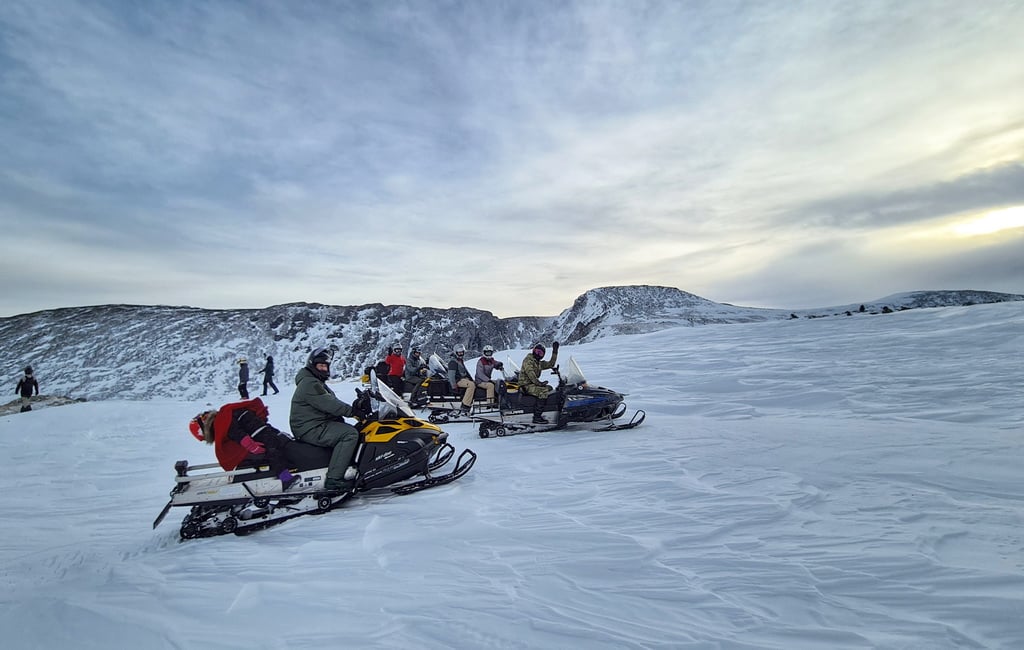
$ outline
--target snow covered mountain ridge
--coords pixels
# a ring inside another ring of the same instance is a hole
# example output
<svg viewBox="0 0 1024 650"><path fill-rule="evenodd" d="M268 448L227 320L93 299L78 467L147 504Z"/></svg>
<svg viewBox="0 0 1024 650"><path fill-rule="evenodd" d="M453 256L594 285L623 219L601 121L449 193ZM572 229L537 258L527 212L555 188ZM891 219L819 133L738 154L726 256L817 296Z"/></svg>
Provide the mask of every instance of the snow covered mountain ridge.
<svg viewBox="0 0 1024 650"><path fill-rule="evenodd" d="M445 357L455 343L464 343L473 358L488 342L500 350L528 348L534 341L582 343L613 335L646 333L675 327L861 314L861 304L810 310L758 309L717 303L675 288L643 285L596 288L585 293L558 316L498 318L489 312L465 307L445 309L375 304L348 306L296 303L249 310L214 310L189 307L113 305L67 308L0 318L0 356L12 390L25 364L34 366L44 394L93 399L146 399L156 397L196 400L235 392L239 357L248 357L251 370L250 390L259 393L260 371L268 354L274 357L277 371L274 379L281 390L291 390L293 376L313 346L327 342L339 348L332 371L336 376L353 377L382 357L389 346L400 343L407 351L412 344ZM864 303L864 313L1023 300L1024 295L977 291L918 291Z"/></svg>

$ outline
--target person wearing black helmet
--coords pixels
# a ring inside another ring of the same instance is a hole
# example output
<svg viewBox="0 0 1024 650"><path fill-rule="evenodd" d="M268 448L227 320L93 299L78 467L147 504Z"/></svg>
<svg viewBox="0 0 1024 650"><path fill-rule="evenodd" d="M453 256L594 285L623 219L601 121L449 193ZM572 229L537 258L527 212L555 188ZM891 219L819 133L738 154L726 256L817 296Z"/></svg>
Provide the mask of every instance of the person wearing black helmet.
<svg viewBox="0 0 1024 650"><path fill-rule="evenodd" d="M415 404L422 389L422 384L428 373L428 365L426 360L422 356L421 351L418 346L413 346L406 363L403 378L404 382L403 387L403 392L409 392L410 396L409 400L410 404Z"/></svg>
<svg viewBox="0 0 1024 650"><path fill-rule="evenodd" d="M24 376L19 380L15 392L21 396L21 407L20 412L24 412L31 411L31 399L33 395L33 389L35 395L39 395L39 386L37 381L33 374L33 370L31 366L26 366L24 370Z"/></svg>
<svg viewBox="0 0 1024 650"><path fill-rule="evenodd" d="M304 443L333 449L324 486L325 490L340 492L350 491L355 487L356 468L351 466L359 439L356 428L344 421L344 416L358 420L365 418L367 414L340 400L326 383L330 376L330 364L333 359L333 350L319 346L311 352L304 367L299 370L295 378L296 387L292 398L289 422L293 435Z"/></svg>
<svg viewBox="0 0 1024 650"><path fill-rule="evenodd" d="M519 390L536 398L536 404L534 408L533 423L538 424L547 424L548 420L543 415L543 408L546 400L552 389L547 381L540 381L540 373L544 370L556 366L559 344L556 340L552 345L552 355L549 361L543 360L546 353L545 347L540 343L535 344L531 351L524 359L519 377Z"/></svg>

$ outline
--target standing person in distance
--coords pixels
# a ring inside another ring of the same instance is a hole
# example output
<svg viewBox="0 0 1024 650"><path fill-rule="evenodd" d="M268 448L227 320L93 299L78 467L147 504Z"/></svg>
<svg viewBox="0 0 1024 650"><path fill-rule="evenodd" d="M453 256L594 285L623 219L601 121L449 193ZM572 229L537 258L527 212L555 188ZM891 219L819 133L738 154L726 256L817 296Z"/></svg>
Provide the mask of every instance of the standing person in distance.
<svg viewBox="0 0 1024 650"><path fill-rule="evenodd" d="M317 446L333 449L323 489L330 492L349 492L354 489L357 470L352 464L359 440L359 434L356 428L343 420L344 416L360 420L369 415L340 400L326 383L330 376L330 364L333 359L333 351L324 347L318 347L311 352L304 367L299 370L295 378L295 391L292 398L289 422L293 435L300 441Z"/></svg>
<svg viewBox="0 0 1024 650"><path fill-rule="evenodd" d="M449 361L447 370L449 384L453 392L457 395L460 388L464 391L461 402L462 406L461 412L454 412L453 415L468 415L471 409L476 387L473 377L466 367L464 360L466 349L462 343L455 345L452 356Z"/></svg>
<svg viewBox="0 0 1024 650"><path fill-rule="evenodd" d="M384 360L388 367L386 383L400 398L402 394L404 381L403 378L406 364L406 360L402 353L402 346L396 343L391 349Z"/></svg>
<svg viewBox="0 0 1024 650"><path fill-rule="evenodd" d="M275 395L279 393L277 386L273 383L274 367L274 361L272 355L267 355L264 368L259 371L264 375L263 382L263 390L262 395L266 397L267 393L268 387L272 388Z"/></svg>
<svg viewBox="0 0 1024 650"><path fill-rule="evenodd" d="M544 370L556 366L559 344L556 340L552 345L552 355L549 361L543 360L547 350L541 343L537 343L523 361L519 377L519 390L536 398L536 404L534 408L533 424L546 424L550 422L543 416L543 408L546 400L552 389L547 381L540 381L540 373Z"/></svg>
<svg viewBox="0 0 1024 650"><path fill-rule="evenodd" d="M484 388L486 392L487 396L488 405L493 407L498 405L495 399L495 385L491 376L494 369L503 370L503 364L493 358L494 349L492 345L486 344L483 349L482 354L476 366L474 379L477 387Z"/></svg>
<svg viewBox="0 0 1024 650"><path fill-rule="evenodd" d="M24 412L31 411L31 399L33 395L33 389L35 395L39 395L39 387L37 379L34 376L32 366L26 366L24 369L24 375L17 384L15 392L21 396L21 407L20 412Z"/></svg>
<svg viewBox="0 0 1024 650"><path fill-rule="evenodd" d="M239 366L239 381L238 388L241 399L249 399L247 384L249 380L249 367L246 358L243 357L238 360Z"/></svg>

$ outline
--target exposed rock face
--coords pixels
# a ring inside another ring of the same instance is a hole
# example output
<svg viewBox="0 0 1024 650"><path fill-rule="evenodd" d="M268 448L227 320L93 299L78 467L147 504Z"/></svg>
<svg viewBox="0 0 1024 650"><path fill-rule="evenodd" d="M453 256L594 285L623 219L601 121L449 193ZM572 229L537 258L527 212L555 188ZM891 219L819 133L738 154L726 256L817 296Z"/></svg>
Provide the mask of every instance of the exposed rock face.
<svg viewBox="0 0 1024 650"><path fill-rule="evenodd" d="M247 356L251 370L250 393L259 394L266 354L275 357L275 382L282 391L290 391L294 376L313 347L326 343L338 347L332 374L352 378L380 359L397 342L407 351L415 343L427 354L435 351L446 359L454 343L465 343L470 358L476 356L487 342L499 349L528 348L534 341L581 343L612 335L643 333L674 327L745 322L832 315L837 310L859 310L857 305L819 310L784 310L746 308L713 302L675 288L648 286L596 288L580 296L572 306L554 318L526 317L501 319L488 312L469 308L440 309L382 305L338 306L298 303L253 310L210 310L187 307L114 305L59 309L0 319L0 356L12 390L23 367L32 364L44 394L93 399L145 399L159 397L205 401L210 393L232 393L237 382L237 358ZM902 294L866 304L866 311L878 313L886 305L892 310L1022 300L1024 295L974 291L930 291Z"/></svg>
<svg viewBox="0 0 1024 650"><path fill-rule="evenodd" d="M789 312L782 310L743 308L714 302L674 288L655 286L624 286L593 289L578 297L572 307L559 315L545 333L544 338L572 343L587 342L610 335L646 333L671 327L773 320L788 317Z"/></svg>

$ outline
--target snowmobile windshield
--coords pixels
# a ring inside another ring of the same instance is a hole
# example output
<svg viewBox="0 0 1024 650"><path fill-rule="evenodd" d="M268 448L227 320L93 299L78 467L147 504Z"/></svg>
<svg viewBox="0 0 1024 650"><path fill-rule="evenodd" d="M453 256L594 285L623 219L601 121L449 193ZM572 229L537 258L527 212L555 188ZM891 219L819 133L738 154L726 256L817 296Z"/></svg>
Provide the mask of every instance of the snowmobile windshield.
<svg viewBox="0 0 1024 650"><path fill-rule="evenodd" d="M513 374L518 374L521 370L519 366L510 357L506 357L507 365L510 367Z"/></svg>
<svg viewBox="0 0 1024 650"><path fill-rule="evenodd" d="M581 369L573 357L570 357L564 368L560 368L560 374L563 381L570 386L576 386L585 383L587 381Z"/></svg>
<svg viewBox="0 0 1024 650"><path fill-rule="evenodd" d="M376 392L381 396L382 400L378 408L378 417L381 419L393 419L397 417L414 417L414 413L405 401L383 382L376 381Z"/></svg>
<svg viewBox="0 0 1024 650"><path fill-rule="evenodd" d="M436 353L432 353L429 358L428 363L431 373L438 375L447 375L447 365Z"/></svg>

